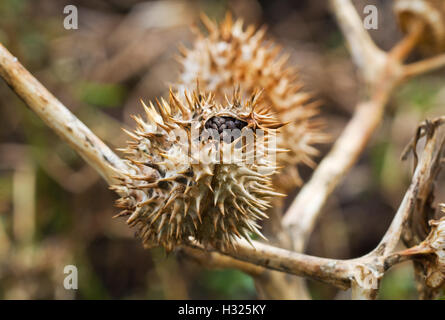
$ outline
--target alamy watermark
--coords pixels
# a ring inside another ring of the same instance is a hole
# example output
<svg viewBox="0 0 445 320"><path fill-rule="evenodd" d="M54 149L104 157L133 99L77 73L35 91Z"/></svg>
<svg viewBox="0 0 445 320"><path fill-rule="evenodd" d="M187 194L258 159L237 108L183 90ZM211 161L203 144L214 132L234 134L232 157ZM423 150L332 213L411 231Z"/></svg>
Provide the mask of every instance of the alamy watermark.
<svg viewBox="0 0 445 320"><path fill-rule="evenodd" d="M273 171L276 165L277 143L277 137L275 132L258 128L254 129L246 126L242 128L224 129L220 127L216 129L212 128L201 128L198 121L191 123L190 128L177 128L168 132L164 132L163 145L159 147L163 154L167 162L170 158L185 164L260 164L259 168L263 174L270 173L267 171ZM148 152L148 146L153 144L152 139L157 139L149 137L150 143L145 143L143 138L135 148L142 157ZM233 118L229 123L237 120Z"/></svg>
<svg viewBox="0 0 445 320"><path fill-rule="evenodd" d="M65 289L68 290L77 290L78 288L78 270L76 266L72 265L66 265L64 268L64 274L67 274L64 279L63 284Z"/></svg>
<svg viewBox="0 0 445 320"><path fill-rule="evenodd" d="M64 19L63 24L65 29L69 30L74 29L78 29L78 10L76 6L74 5L66 5L63 10L63 13L67 15Z"/></svg>
<svg viewBox="0 0 445 320"><path fill-rule="evenodd" d="M377 30L378 28L378 11L376 6L374 5L366 5L364 8L363 13L366 15L363 21L364 28L368 30L372 29Z"/></svg>

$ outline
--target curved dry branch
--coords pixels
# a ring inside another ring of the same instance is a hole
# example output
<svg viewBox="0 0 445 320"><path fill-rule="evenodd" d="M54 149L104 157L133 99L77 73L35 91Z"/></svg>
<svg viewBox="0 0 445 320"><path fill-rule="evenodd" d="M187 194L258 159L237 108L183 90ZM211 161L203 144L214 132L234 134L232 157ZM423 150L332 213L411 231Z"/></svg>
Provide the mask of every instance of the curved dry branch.
<svg viewBox="0 0 445 320"><path fill-rule="evenodd" d="M430 58L417 62L406 65L404 69L404 75L403 75L405 79L409 79L419 75L445 67L445 53L437 56Z"/></svg>
<svg viewBox="0 0 445 320"><path fill-rule="evenodd" d="M352 264L347 260L339 260L315 257L272 246L261 242L255 241L251 244L244 240L237 241L236 248L219 252L230 257L266 268L300 276L308 277L334 285L340 288L345 289L350 286L350 281L349 277ZM197 243L191 243L190 246L196 250L207 250Z"/></svg>
<svg viewBox="0 0 445 320"><path fill-rule="evenodd" d="M380 122L383 115L385 105L390 91L386 90L384 95L380 100L363 103L358 106L354 115L341 135L338 139L329 153L320 163L310 180L303 187L288 209L283 219L284 226L288 229L293 241L295 250L300 251L304 249L305 244L326 201L334 189L341 181L350 168L355 164L356 160L364 149L372 134Z"/></svg>
<svg viewBox="0 0 445 320"><path fill-rule="evenodd" d="M439 118L433 122L428 121L421 125L420 129L424 130L424 134L419 133L419 136L422 135L426 136L426 144L419 162L416 168L410 187L405 195L392 223L379 244L372 254L386 255L394 251L408 222L415 210L420 197L429 192L436 178L438 169L443 155L444 143L444 136L439 127L442 123L442 118ZM412 144L413 152L416 152L415 148L419 137L416 137L415 143Z"/></svg>
<svg viewBox="0 0 445 320"><path fill-rule="evenodd" d="M86 161L110 184L114 181L113 176L117 176L114 168L121 170L127 169L125 163L86 126L79 120L35 78L21 65L17 58L12 55L5 47L0 44L0 75L25 103L52 129L67 142Z"/></svg>

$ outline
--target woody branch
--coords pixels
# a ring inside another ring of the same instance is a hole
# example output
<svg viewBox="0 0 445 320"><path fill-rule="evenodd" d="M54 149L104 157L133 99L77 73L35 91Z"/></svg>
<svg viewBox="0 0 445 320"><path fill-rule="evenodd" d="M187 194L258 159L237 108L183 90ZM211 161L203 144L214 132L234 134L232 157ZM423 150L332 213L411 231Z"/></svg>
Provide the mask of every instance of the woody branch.
<svg viewBox="0 0 445 320"><path fill-rule="evenodd" d="M301 189L284 216L283 225L292 237L295 250L302 251L328 198L343 179L356 162L383 118L385 107L393 92L403 81L426 72L445 66L445 60L443 55L408 65L402 63L415 46L423 29L423 25L419 24L413 27L408 35L389 52L384 52L376 46L364 28L362 21L350 0L330 0L331 8L345 37L349 49L360 74L365 82L368 90L366 98L358 102L354 113L344 130L334 144L331 150L322 160L310 179Z"/></svg>
<svg viewBox="0 0 445 320"><path fill-rule="evenodd" d="M122 170L126 169L125 163L107 146L84 124L79 120L35 78L19 63L18 59L11 54L4 46L0 44L0 75L6 82L26 104L32 110L52 129L63 139L110 184L114 181L113 176L117 175L113 168Z"/></svg>
<svg viewBox="0 0 445 320"><path fill-rule="evenodd" d="M4 47L0 45L0 75L25 103L41 117L44 122L66 141L109 183L113 183L116 170L126 170L125 163L116 155L59 101L18 62ZM307 190L313 189L322 181L326 182L328 187L322 190L323 196L315 202L314 209L303 215L301 221L306 221L304 225L306 230L303 234L307 235L324 202L346 172L352 165L381 119L384 106L393 88L401 79L400 65L396 63L397 67L389 72L390 77L385 81L375 81L373 85L373 92L371 100L360 103L354 116L332 151L322 163L307 186ZM240 241L237 250L222 253L251 264L240 264L232 260L222 259L218 253L216 261L224 261L225 266L231 264L245 269L251 268L253 264L266 268L309 277L328 282L343 288L351 284L351 279L355 279L357 270L363 270L362 263L369 263L369 259L376 259L372 254L359 259L347 260L337 260L314 257L278 248L260 243L255 243L255 249ZM296 206L299 212L305 212L304 207L298 208L295 201L290 211L286 216L284 224L299 231L294 214ZM357 133L359 120L364 119L368 122L365 128L360 127L364 132L354 139L351 146L346 146L346 141L353 133ZM331 164L339 159L339 170L332 171ZM334 10L338 11L334 5L349 2L344 0L333 0ZM383 255L384 260L391 257L391 261L399 261L392 255ZM354 38L363 34L359 32L354 36L349 36L348 41L352 43ZM302 190L296 201L309 192ZM395 59L389 54L385 54L387 64L390 59ZM394 221L403 220L398 212ZM261 269L252 268L252 273L261 272ZM441 63L434 62L434 67L441 66ZM426 166L429 162L425 160L420 164ZM421 70L429 70L433 67L426 67ZM380 256L379 267L383 264ZM399 58L405 55L398 53ZM301 244L296 246L302 248Z"/></svg>

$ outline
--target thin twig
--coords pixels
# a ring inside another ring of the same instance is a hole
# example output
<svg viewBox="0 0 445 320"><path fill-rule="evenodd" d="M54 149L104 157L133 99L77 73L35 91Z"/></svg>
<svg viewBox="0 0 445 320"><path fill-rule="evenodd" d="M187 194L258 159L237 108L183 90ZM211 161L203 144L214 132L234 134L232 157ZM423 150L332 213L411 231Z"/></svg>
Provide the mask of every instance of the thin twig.
<svg viewBox="0 0 445 320"><path fill-rule="evenodd" d="M403 199L401 204L390 226L378 246L370 255L381 255L385 256L394 251L401 237L403 230L414 211L418 201L418 197L424 193L423 190L428 189L433 184L436 177L436 171L443 152L443 145L444 141L443 136L438 128L441 122L427 122L426 134L427 140L421 157L419 163L416 168L411 184Z"/></svg>
<svg viewBox="0 0 445 320"><path fill-rule="evenodd" d="M244 272L254 277L259 276L267 270L265 268L254 264L238 260L218 252L214 252L206 251L189 246L184 246L179 249L179 254L182 254L207 268L214 269L234 268Z"/></svg>
<svg viewBox="0 0 445 320"><path fill-rule="evenodd" d="M425 146L414 174L411 183L390 227L380 243L372 252L359 258L347 260L326 259L298 253L292 251L279 248L259 242L253 241L253 246L244 240L238 242L235 249L229 250L222 253L241 260L267 268L310 278L332 284L343 289L353 286L356 298L375 298L378 287L366 287L366 279L373 278L377 283L390 267L408 259L394 251L401 237L403 230L415 207L419 195L434 182L436 168L440 163L445 141L443 134L438 128L439 121L431 123ZM201 246L193 244L195 248L203 250Z"/></svg>
<svg viewBox="0 0 445 320"><path fill-rule="evenodd" d="M419 41L422 35L425 30L425 24L421 21L417 21L413 23L413 24L406 37L395 46L391 51L391 55L394 60L399 61L404 61L406 58L413 50Z"/></svg>
<svg viewBox="0 0 445 320"><path fill-rule="evenodd" d="M419 75L425 73L439 69L445 67L445 54L441 54L432 58L426 59L421 61L406 65L404 68L404 75L403 75L405 79L409 79Z"/></svg>
<svg viewBox="0 0 445 320"><path fill-rule="evenodd" d="M257 241L253 241L253 246L245 240L239 240L235 249L227 249L227 251L220 251L221 253L232 257L236 259L251 263L268 269L280 271L295 275L308 277L334 285L340 288L345 289L349 287L350 281L349 277L351 273L350 269L354 266L347 260L341 260L321 258L299 253L265 244ZM206 250L197 243L193 243L189 245L196 249Z"/></svg>
<svg viewBox="0 0 445 320"><path fill-rule="evenodd" d="M370 137L380 122L389 92L387 91L382 100L360 104L344 131L338 139L329 153L321 162L311 178L303 187L288 209L283 219L283 224L288 228L294 243L294 250L300 251L304 249L305 243L314 226L323 206L334 189L339 183L351 167L355 164L356 160L361 153Z"/></svg>
<svg viewBox="0 0 445 320"><path fill-rule="evenodd" d="M373 74L368 80L370 93L370 99L358 103L353 116L327 156L322 160L309 181L305 184L288 209L283 220L283 224L289 231L293 239L295 250L299 251L303 250L306 242L324 205L328 198L360 156L372 135L379 125L383 117L385 107L393 91L402 81L407 79L407 74L411 72L409 68L413 67L412 72L418 74L440 66L445 63L441 58L427 63L419 67L415 64L405 67L401 63L414 48L424 27L420 24L414 26L409 34L388 53L382 51L376 48L368 34L364 29L361 21L351 2L347 0L331 0L331 7L346 38L357 66L365 74ZM356 57L364 53L363 61ZM370 67L373 71L366 70ZM369 64L364 64L365 60Z"/></svg>

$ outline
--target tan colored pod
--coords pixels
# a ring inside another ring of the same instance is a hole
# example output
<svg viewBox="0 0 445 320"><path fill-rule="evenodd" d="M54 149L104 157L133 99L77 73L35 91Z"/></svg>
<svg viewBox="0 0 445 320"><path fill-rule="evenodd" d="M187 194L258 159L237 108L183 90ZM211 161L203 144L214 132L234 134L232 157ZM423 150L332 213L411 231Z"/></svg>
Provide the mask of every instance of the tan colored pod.
<svg viewBox="0 0 445 320"><path fill-rule="evenodd" d="M420 40L419 46L425 53L436 53L445 51L445 0L395 0L394 9L399 24L403 32L407 33L419 22L424 23L425 29Z"/></svg>
<svg viewBox="0 0 445 320"><path fill-rule="evenodd" d="M259 94L255 93L248 99L242 99L238 91L222 105L216 101L214 95L195 90L194 94L180 93L184 97L171 93L169 102L162 99L155 104L144 105L146 117L135 116L138 127L132 132L127 132L132 139L123 150L130 171L121 173L121 183L111 187L122 196L115 205L123 210L118 216L128 216L127 224L138 228L138 232L146 247L162 246L169 251L193 238L203 245L224 248L231 246L240 238L250 239L251 233L261 237L259 221L267 217L266 211L270 208L270 198L281 195L273 191L271 177L276 171L276 166L267 155L278 152L270 142L274 139L276 129L283 125L259 102ZM235 139L225 139L228 129L239 129L239 136Z"/></svg>

